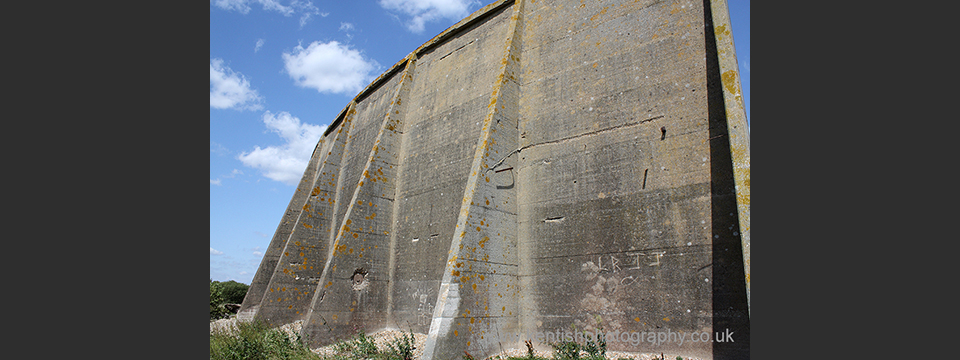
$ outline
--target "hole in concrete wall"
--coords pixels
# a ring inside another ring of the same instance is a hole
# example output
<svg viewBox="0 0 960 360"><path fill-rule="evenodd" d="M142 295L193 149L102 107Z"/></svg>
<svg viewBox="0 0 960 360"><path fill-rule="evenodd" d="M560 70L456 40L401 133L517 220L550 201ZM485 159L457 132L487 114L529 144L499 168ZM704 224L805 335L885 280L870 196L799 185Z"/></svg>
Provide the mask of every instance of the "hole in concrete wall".
<svg viewBox="0 0 960 360"><path fill-rule="evenodd" d="M363 283L367 273L367 271L362 267L355 270L352 279L354 286L358 286Z"/></svg>
<svg viewBox="0 0 960 360"><path fill-rule="evenodd" d="M555 217L547 218L543 221L546 223L557 223L561 222L566 218L561 216L562 217Z"/></svg>
<svg viewBox="0 0 960 360"><path fill-rule="evenodd" d="M365 289L368 285L369 287L368 272L362 267L355 270L353 275L351 278L352 286L352 290L359 291Z"/></svg>

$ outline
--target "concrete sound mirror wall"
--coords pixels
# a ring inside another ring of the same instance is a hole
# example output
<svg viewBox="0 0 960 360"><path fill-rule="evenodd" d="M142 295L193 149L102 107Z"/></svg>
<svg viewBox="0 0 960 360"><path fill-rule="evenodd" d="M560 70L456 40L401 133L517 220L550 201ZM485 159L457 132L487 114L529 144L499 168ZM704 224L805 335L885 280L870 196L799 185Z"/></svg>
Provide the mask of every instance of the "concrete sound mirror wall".
<svg viewBox="0 0 960 360"><path fill-rule="evenodd" d="M509 348L524 348L525 339L544 350L567 334L606 332L609 350L676 353L705 358L744 358L749 356L749 145L726 4L722 1L570 1L520 0L494 2L454 25L397 63L352 100L323 135L255 276L239 314L242 319L258 319L276 326L300 320L313 346L326 345L361 332L397 329L429 334L424 351L427 359L459 359L465 351L478 358ZM661 332L687 333L687 341L649 342L646 334ZM690 335L705 333L717 341L690 341Z"/></svg>

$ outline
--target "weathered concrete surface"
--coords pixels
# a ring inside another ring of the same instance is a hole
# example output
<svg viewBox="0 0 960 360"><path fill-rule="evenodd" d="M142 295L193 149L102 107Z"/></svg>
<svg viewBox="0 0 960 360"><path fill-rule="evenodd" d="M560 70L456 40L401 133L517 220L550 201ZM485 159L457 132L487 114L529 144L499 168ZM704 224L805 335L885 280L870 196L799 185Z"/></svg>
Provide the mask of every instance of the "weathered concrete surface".
<svg viewBox="0 0 960 360"><path fill-rule="evenodd" d="M739 102L739 76L729 68L735 60L724 3L705 1L575 1L519 0L494 2L445 31L403 59L357 96L325 133L266 255L241 311L276 325L305 319L304 334L317 346L352 336L357 331L373 332L388 328L428 333L424 354L429 359L458 359L466 352L479 358L507 348L521 348L528 339L544 350L558 336L601 330L608 333L609 350L676 353L705 358L749 358L749 141ZM649 342L648 338L667 331L686 337L686 341ZM690 341L728 333L728 341Z"/></svg>

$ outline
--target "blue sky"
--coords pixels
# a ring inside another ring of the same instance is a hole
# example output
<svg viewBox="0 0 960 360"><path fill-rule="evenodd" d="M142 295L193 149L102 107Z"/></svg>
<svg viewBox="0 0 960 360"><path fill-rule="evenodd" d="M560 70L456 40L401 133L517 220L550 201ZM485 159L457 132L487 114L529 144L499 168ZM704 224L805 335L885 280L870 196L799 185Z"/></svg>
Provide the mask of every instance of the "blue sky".
<svg viewBox="0 0 960 360"><path fill-rule="evenodd" d="M233 280L249 284L254 275L305 168L314 147L325 129L353 97L372 80L428 40L471 13L495 0L367 0L361 1L245 0L210 0L210 279L221 281ZM750 120L749 1L728 0L747 116Z"/></svg>

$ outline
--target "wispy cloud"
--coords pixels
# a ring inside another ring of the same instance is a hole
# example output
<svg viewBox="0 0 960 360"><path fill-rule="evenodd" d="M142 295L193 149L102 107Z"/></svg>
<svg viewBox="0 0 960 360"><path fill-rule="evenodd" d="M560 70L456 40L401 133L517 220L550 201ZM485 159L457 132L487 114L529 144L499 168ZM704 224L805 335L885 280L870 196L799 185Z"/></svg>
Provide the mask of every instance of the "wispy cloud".
<svg viewBox="0 0 960 360"><path fill-rule="evenodd" d="M409 21L405 24L408 30L415 33L422 33L426 22L434 21L442 18L457 21L469 15L472 4L480 5L477 0L379 0L379 5L388 10L400 12L410 17Z"/></svg>
<svg viewBox="0 0 960 360"><path fill-rule="evenodd" d="M219 179L210 179L210 184L220 186L222 185L222 181L218 178Z"/></svg>
<svg viewBox="0 0 960 360"><path fill-rule="evenodd" d="M224 10L236 11L246 15L251 9L250 4L259 4L266 11L274 11L288 17L292 16L296 14L300 14L300 27L302 28L313 15L319 15L324 18L330 13L321 13L317 7L313 5L312 1L308 1L292 0L287 7L276 0L210 0L214 5Z"/></svg>
<svg viewBox="0 0 960 360"><path fill-rule="evenodd" d="M297 118L286 112L275 115L268 111L262 117L265 126L271 131L276 133L286 142L282 145L263 148L256 146L253 151L241 153L237 158L246 166L258 169L267 178L290 185L297 185L303 173L316 145L327 125L315 125L303 123Z"/></svg>
<svg viewBox="0 0 960 360"><path fill-rule="evenodd" d="M210 143L210 152L218 155L223 156L229 153L229 150L220 144L212 141Z"/></svg>
<svg viewBox="0 0 960 360"><path fill-rule="evenodd" d="M210 255L220 255L225 254L221 251L219 251L211 247L210 248Z"/></svg>
<svg viewBox="0 0 960 360"><path fill-rule="evenodd" d="M255 45L255 50L254 48L255 53L259 51L262 47L264 45L265 41L265 40L261 38L259 39L258 39Z"/></svg>
<svg viewBox="0 0 960 360"><path fill-rule="evenodd" d="M341 22L339 29L339 31L350 31L354 30L355 26L351 23L345 22Z"/></svg>
<svg viewBox="0 0 960 360"><path fill-rule="evenodd" d="M299 45L290 53L282 53L286 71L299 87L316 89L321 93L341 93L349 95L353 95L363 89L374 77L373 72L381 66L374 60L365 58L360 52L336 41L325 43L315 41L306 48Z"/></svg>
<svg viewBox="0 0 960 360"><path fill-rule="evenodd" d="M222 59L214 58L210 60L210 107L218 109L257 110L264 108L261 104L263 100L258 94L256 90L253 90L245 77L241 74L236 72L224 65Z"/></svg>

